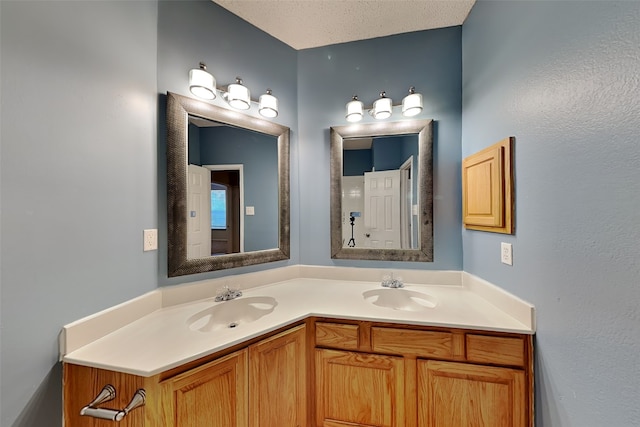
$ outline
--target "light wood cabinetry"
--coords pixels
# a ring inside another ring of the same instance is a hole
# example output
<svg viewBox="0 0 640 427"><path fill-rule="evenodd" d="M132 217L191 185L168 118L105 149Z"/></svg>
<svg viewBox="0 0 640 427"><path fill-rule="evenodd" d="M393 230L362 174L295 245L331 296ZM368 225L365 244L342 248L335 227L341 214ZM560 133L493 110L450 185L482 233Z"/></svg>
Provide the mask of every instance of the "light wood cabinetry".
<svg viewBox="0 0 640 427"><path fill-rule="evenodd" d="M404 363L402 357L396 357L353 352L318 349L316 353L316 423L317 427L361 426L404 427Z"/></svg>
<svg viewBox="0 0 640 427"><path fill-rule="evenodd" d="M65 427L107 427L114 422L80 415L81 409L91 401L106 384L112 384L117 391L117 398L99 407L123 409L136 391L141 388L146 390L146 405L132 411L117 424L122 427L200 427L209 426L232 427L307 427L307 339L306 328L304 324L266 338L254 340L228 354L208 357L151 377L144 377L65 363L63 376L64 422Z"/></svg>
<svg viewBox="0 0 640 427"><path fill-rule="evenodd" d="M214 424L231 427L248 427L247 349L245 349L186 372L161 382L162 408L161 424L154 424L169 427L205 426Z"/></svg>
<svg viewBox="0 0 640 427"><path fill-rule="evenodd" d="M123 409L138 389L146 389L146 405L128 414L118 425L124 427L199 427L206 426L247 427L530 427L534 426L533 405L533 338L529 335L381 323L376 322L310 318L305 323L258 337L229 349L151 377L145 377L68 364L64 365L63 379L64 427L107 427L113 422L78 415L82 408L90 402L107 383L117 388L117 397L101 407Z"/></svg>
<svg viewBox="0 0 640 427"><path fill-rule="evenodd" d="M249 363L250 367L249 388L249 402L250 411L249 418L251 427L301 427L306 425L307 414L306 349L306 327L302 325L260 342L249 347Z"/></svg>
<svg viewBox="0 0 640 427"><path fill-rule="evenodd" d="M462 363L425 360L418 360L418 427L527 427L525 371L521 370Z"/></svg>
<svg viewBox="0 0 640 427"><path fill-rule="evenodd" d="M532 337L527 335L492 333L451 329L389 325L368 322L336 323L322 320L316 321L316 418L318 427L359 426L458 427L533 427L533 382Z"/></svg>
<svg viewBox="0 0 640 427"><path fill-rule="evenodd" d="M510 137L503 140L464 159L462 163L462 191L463 221L465 228L509 234L513 234L513 179L511 147L514 139Z"/></svg>

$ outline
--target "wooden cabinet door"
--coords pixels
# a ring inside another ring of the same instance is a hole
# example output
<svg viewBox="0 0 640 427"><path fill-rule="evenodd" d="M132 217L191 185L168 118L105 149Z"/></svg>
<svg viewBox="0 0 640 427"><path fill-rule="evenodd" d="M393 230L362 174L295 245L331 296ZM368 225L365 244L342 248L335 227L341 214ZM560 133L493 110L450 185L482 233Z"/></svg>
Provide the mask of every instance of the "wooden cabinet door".
<svg viewBox="0 0 640 427"><path fill-rule="evenodd" d="M526 427L526 413L525 374L522 370L451 362L418 360L418 427Z"/></svg>
<svg viewBox="0 0 640 427"><path fill-rule="evenodd" d="M302 325L252 345L249 349L250 383L250 426L255 427L302 427L307 425L306 352L306 327Z"/></svg>
<svg viewBox="0 0 640 427"><path fill-rule="evenodd" d="M248 411L247 351L246 349L221 358L164 381L161 385L163 396L162 410L163 414L163 427L201 427L205 426L228 427L248 427Z"/></svg>
<svg viewBox="0 0 640 427"><path fill-rule="evenodd" d="M466 228L510 234L513 232L513 177L511 153L513 138L509 137L464 159L462 163L462 193L463 223Z"/></svg>
<svg viewBox="0 0 640 427"><path fill-rule="evenodd" d="M404 413L404 363L401 357L387 356L320 349L316 349L316 419L318 427L361 426L394 427L405 427Z"/></svg>

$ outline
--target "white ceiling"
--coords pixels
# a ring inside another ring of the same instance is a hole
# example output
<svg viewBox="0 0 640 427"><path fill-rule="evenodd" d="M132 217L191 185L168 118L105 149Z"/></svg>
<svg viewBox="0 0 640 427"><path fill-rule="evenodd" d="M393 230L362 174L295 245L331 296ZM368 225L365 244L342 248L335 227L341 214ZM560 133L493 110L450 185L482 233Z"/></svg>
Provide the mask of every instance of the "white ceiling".
<svg viewBox="0 0 640 427"><path fill-rule="evenodd" d="M280 0L213 0L214 2L297 50L416 31L462 25L476 0Z"/></svg>

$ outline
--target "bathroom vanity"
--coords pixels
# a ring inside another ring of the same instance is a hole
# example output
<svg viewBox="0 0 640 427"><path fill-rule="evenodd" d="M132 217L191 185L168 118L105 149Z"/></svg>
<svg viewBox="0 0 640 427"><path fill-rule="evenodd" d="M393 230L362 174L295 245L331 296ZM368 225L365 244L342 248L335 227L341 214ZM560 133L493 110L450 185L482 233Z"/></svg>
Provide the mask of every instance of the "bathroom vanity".
<svg viewBox="0 0 640 427"><path fill-rule="evenodd" d="M214 302L214 298L204 298L160 308L63 355L64 426L103 426L112 422L80 414L108 383L117 391L115 398L95 406L117 411L127 406L138 389L145 392L145 404L127 413L118 424L125 426L206 426L216 419L216 425L243 426L463 426L476 425L498 427L533 426L533 323L517 316L534 314L531 306L483 284L433 285L408 284L404 289L381 289L378 283L305 278L298 278L245 290L243 296L233 301ZM214 308L236 302L237 321ZM249 304L257 310L241 308Z"/></svg>

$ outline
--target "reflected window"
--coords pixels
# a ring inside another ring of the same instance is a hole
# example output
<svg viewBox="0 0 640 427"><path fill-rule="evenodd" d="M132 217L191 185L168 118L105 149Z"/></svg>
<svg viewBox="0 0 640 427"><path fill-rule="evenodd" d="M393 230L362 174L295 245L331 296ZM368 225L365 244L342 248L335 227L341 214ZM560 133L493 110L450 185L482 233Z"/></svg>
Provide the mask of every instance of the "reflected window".
<svg viewBox="0 0 640 427"><path fill-rule="evenodd" d="M211 229L218 230L226 230L227 226L227 190L226 186L215 183L211 183Z"/></svg>

